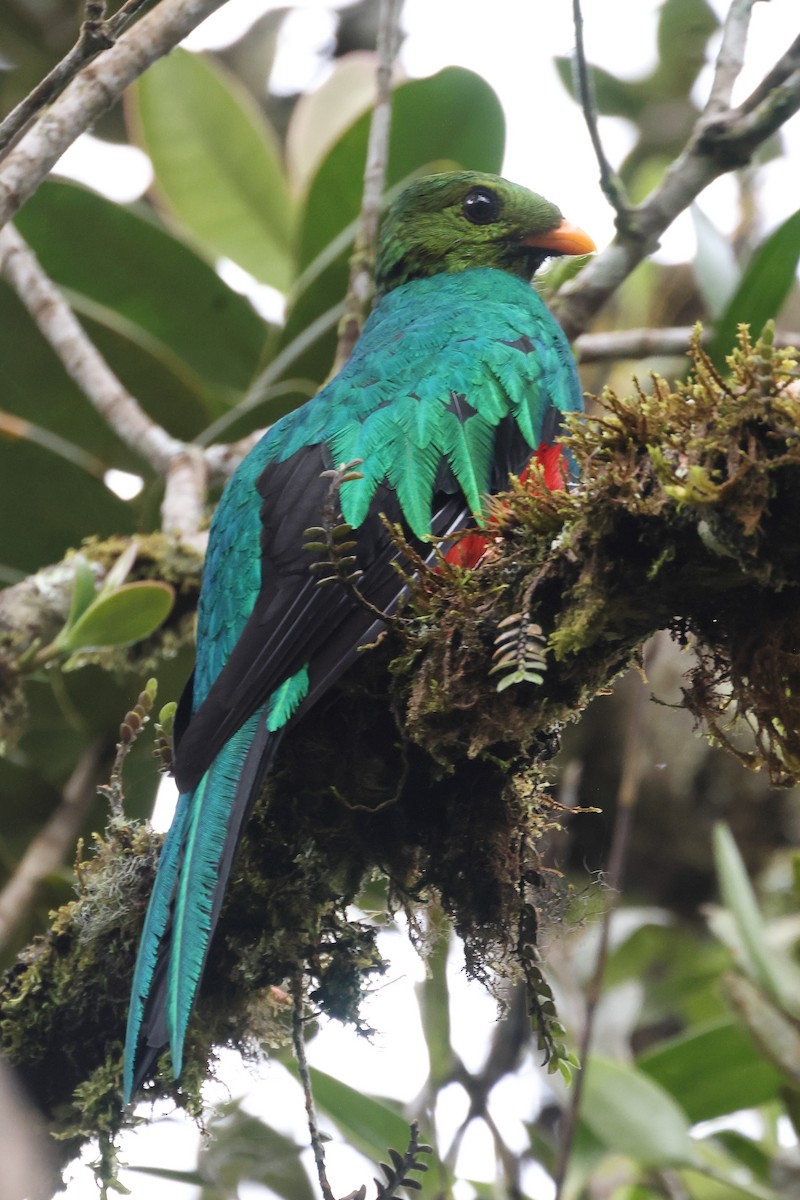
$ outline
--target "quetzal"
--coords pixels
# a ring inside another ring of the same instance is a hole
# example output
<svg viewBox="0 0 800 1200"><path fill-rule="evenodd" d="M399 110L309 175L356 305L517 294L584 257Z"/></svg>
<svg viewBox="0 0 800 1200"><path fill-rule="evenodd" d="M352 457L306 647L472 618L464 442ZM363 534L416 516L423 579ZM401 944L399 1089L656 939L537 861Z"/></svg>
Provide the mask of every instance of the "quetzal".
<svg viewBox="0 0 800 1200"><path fill-rule="evenodd" d="M402 597L402 577L392 566L399 554L380 516L398 523L424 556L431 557L430 534L439 539L482 519L482 497L506 487L510 471L519 475L537 451L552 483L559 484L557 437L563 413L582 408L575 365L565 336L530 283L546 256L593 252L595 244L543 198L493 175L462 172L425 177L408 186L389 210L382 230L376 272L377 302L347 364L313 399L275 424L237 469L226 488L212 522L198 613L196 666L178 708L175 727L175 774L181 797L164 843L143 930L132 988L125 1053L124 1094L128 1102L168 1043L175 1077L180 1075L185 1034L244 823L285 733L329 689L380 629L375 616L343 586L317 587L303 531L321 525L332 469L361 459L356 477L342 483L337 497L344 521L352 526L360 591L379 612L389 613Z"/></svg>

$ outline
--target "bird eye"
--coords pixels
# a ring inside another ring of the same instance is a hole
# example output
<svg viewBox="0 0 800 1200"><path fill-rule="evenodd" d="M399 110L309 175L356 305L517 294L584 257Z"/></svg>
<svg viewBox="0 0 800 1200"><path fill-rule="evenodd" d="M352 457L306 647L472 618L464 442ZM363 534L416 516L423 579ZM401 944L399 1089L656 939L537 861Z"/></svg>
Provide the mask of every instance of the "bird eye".
<svg viewBox="0 0 800 1200"><path fill-rule="evenodd" d="M470 222L476 225L483 226L491 223L497 219L500 213L501 205L500 199L494 192L482 187L475 187L468 192L463 203L463 213Z"/></svg>

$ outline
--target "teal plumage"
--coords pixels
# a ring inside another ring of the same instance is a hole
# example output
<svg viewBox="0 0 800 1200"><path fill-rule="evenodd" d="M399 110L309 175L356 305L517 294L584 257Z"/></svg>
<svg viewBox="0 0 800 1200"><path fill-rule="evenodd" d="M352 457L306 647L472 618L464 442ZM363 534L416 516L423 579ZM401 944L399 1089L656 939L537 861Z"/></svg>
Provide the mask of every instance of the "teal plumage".
<svg viewBox="0 0 800 1200"><path fill-rule="evenodd" d="M569 344L528 280L546 255L593 250L588 237L565 223L557 209L533 194L491 176L463 173L421 180L405 192L387 218L379 255L378 282L382 294L346 366L315 398L274 425L233 475L213 518L198 614L197 663L176 718L176 775L181 793L172 827L166 838L142 936L133 984L125 1052L124 1093L128 1101L151 1070L161 1047L171 1045L173 1072L180 1074L183 1041L241 830L285 730L327 690L376 632L375 621L340 587L316 588L302 530L319 522L329 483L321 472L360 458L359 477L342 484L338 497L344 519L354 527L361 589L377 608L386 613L398 602L402 584L391 563L397 556L379 514L400 522L423 554L429 555L428 535L443 536L481 518L484 495L506 485L509 471L520 472L539 445L553 443L563 414L581 408L581 396Z"/></svg>

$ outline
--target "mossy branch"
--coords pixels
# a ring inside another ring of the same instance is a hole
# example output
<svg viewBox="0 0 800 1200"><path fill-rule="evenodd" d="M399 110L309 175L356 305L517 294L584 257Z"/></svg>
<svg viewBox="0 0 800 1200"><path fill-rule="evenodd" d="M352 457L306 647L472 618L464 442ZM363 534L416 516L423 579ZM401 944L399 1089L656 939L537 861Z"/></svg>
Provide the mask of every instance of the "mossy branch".
<svg viewBox="0 0 800 1200"><path fill-rule="evenodd" d="M384 967L375 947L376 926L347 912L366 878L380 871L388 881L388 905L409 907L436 896L465 940L468 970L491 987L498 975L526 977L542 1048L554 1069L570 1069L535 947L538 913L559 895L558 877L541 866L536 846L561 815L548 790L547 764L558 746L558 731L638 655L650 634L666 627L695 652L687 658L686 702L709 733L783 785L800 780L800 391L796 353L773 348L770 330L754 345L745 329L723 379L694 339L690 380L673 388L657 377L629 398L606 392L595 415L571 421L568 439L583 476L575 491L549 492L534 478L492 501L492 547L475 571L439 559L435 572L424 568L403 617L291 734L243 842L190 1035L181 1087L164 1071L148 1092L196 1110L212 1047L228 1043L246 1050L287 1036L286 987L302 971L315 1007L355 1023L363 991ZM135 947L161 839L117 818L79 871L79 898L56 914L50 932L26 951L0 988L0 1034L4 1050L71 1151L90 1135L112 1137L124 1120L118 1100L121 1042ZM515 652L533 667L498 691L497 649L505 656L510 627L520 629ZM529 645L530 622L542 630Z"/></svg>

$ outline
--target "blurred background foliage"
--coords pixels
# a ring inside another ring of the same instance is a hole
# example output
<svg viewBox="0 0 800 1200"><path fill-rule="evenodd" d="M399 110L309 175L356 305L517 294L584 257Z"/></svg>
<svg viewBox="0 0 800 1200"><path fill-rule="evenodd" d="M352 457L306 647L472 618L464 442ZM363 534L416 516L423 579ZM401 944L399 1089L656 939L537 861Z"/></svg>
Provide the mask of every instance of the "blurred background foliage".
<svg viewBox="0 0 800 1200"><path fill-rule="evenodd" d="M641 709L638 800L621 909L616 913L596 1039L564 1198L775 1200L800 1193L800 992L797 988L799 796L776 790L699 736L679 702L689 653L662 639L644 684L638 672L625 677L566 733L555 787L563 802L603 809L566 820L551 852L575 892L569 908L545 920L548 974L576 1042L606 894L601 883L614 822L626 732ZM96 137L139 146L153 163L154 184L144 198L125 205L63 178L47 181L19 213L18 226L120 379L169 432L205 444L263 427L314 393L330 369L361 189L372 92L377 3L342 8L329 51L332 69L317 91L300 96L272 96L267 86L285 9L268 12L236 43L217 54L174 53L158 62L95 128ZM122 444L68 378L15 296L0 282L0 410L30 422L27 437L0 436L0 583L13 583L94 535L145 533L158 526L159 485L147 463ZM412 1106L359 1093L344 1081L317 1072L317 1098L324 1121L375 1162L406 1142L408 1116L417 1115L434 1143L437 1099L447 1087L463 1087L473 1105L455 1142L437 1141L423 1196L533 1197L550 1194L532 1164L554 1171L559 1113L569 1094L553 1083L526 1124L527 1148L507 1147L502 1120L491 1123L498 1182L450 1191L459 1175L459 1148L486 1114L493 1089L507 1074L530 1069L535 1055L513 994L504 1024L474 1033L487 1044L484 1067L469 1073L450 1041L450 1010L461 1001L445 969L447 936L439 933L418 996L431 1064L429 1081ZM721 360L738 322L778 317L785 328L800 328L796 267L800 246L798 214L762 244L753 181L757 166L737 173L741 223L732 242L698 211L699 250L693 263L641 266L597 318L596 330L716 322L714 352ZM0 868L8 878L82 763L89 762L88 789L107 777L120 721L145 679L109 674L98 665L32 679L21 741L0 763ZM634 199L641 199L680 150L698 114L691 91L719 22L705 0L667 0L660 13L657 65L634 81L595 71L599 111L631 121L637 140L619 170ZM386 186L390 194L414 173L460 167L498 172L503 162L504 118L497 96L478 74L453 66L428 79L397 80ZM294 1141L231 1102L210 1117L214 1138L191 1173L151 1167L166 1198L169 1179L195 1184L204 1200L234 1195L245 1180L290 1200L314 1195ZM0 8L0 112L8 111L73 44L81 11L80 0L6 0ZM70 860L47 880L5 951L5 965L72 890ZM585 388L629 390L632 371L680 374L681 359L595 365L582 372ZM126 766L127 806L133 815L150 813L158 780L143 737ZM270 320L216 271L222 259L287 297L285 321L273 302ZM158 666L160 699L177 697L191 659L185 651ZM111 469L137 475L143 487L124 501L106 482ZM105 822L99 799L85 821L85 836ZM571 63L558 61L563 85L572 89Z"/></svg>

